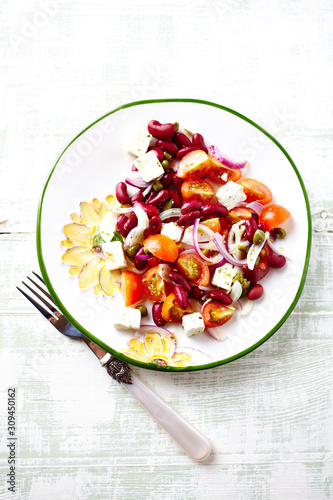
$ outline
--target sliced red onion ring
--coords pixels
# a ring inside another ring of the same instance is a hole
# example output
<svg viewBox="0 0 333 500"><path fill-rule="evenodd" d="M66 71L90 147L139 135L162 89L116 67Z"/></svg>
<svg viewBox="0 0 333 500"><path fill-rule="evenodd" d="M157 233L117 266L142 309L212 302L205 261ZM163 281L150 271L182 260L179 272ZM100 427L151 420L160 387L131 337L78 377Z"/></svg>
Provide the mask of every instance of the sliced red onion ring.
<svg viewBox="0 0 333 500"><path fill-rule="evenodd" d="M150 186L151 182L146 182L140 177L136 177L132 178L125 178L125 183L126 183L131 186L139 188L148 188L146 187Z"/></svg>
<svg viewBox="0 0 333 500"><path fill-rule="evenodd" d="M216 340L221 341L226 339L227 337L226 333L219 327L209 328L208 329L206 326L205 331Z"/></svg>
<svg viewBox="0 0 333 500"><path fill-rule="evenodd" d="M158 265L158 271L157 271L160 276L164 281L172 283L172 281L169 277L170 272L173 270L171 266L165 263Z"/></svg>
<svg viewBox="0 0 333 500"><path fill-rule="evenodd" d="M181 215L181 210L178 208L171 208L160 213L160 217L161 221L163 221L171 217L180 217Z"/></svg>
<svg viewBox="0 0 333 500"><path fill-rule="evenodd" d="M140 260L146 260L148 259L148 255L143 254L137 255L139 254L136 254L136 258Z"/></svg>
<svg viewBox="0 0 333 500"><path fill-rule="evenodd" d="M152 189L153 185L153 183L151 183L142 193L145 198L148 195Z"/></svg>
<svg viewBox="0 0 333 500"><path fill-rule="evenodd" d="M229 168L234 169L241 169L247 166L249 161L237 162L231 159L225 155L221 153L217 147L217 146L212 145L209 147L211 152L216 158L219 161Z"/></svg>
<svg viewBox="0 0 333 500"><path fill-rule="evenodd" d="M246 205L247 208L254 212L259 216L263 209L264 209L264 205L263 205L257 201L255 201Z"/></svg>
<svg viewBox="0 0 333 500"><path fill-rule="evenodd" d="M222 237L220 233L215 233L213 240L221 254L226 260L228 262L233 265L240 267L247 264L247 259L239 260L231 256L227 251L225 247L225 244Z"/></svg>
<svg viewBox="0 0 333 500"><path fill-rule="evenodd" d="M267 233L266 231L264 241L259 245L252 244L247 254L247 262L248 268L249 270L253 270L255 266L256 261L265 243L269 236L269 235L268 231Z"/></svg>
<svg viewBox="0 0 333 500"><path fill-rule="evenodd" d="M283 255L281 256L287 257L285 253L281 250L277 249L276 245L271 241L269 236L268 236L266 241L269 247L272 251L278 255Z"/></svg>
<svg viewBox="0 0 333 500"><path fill-rule="evenodd" d="M194 247L197 253L201 258L207 262L214 264L221 261L221 257L220 255L212 257L208 257L204 255L199 246L198 239L198 230L200 221L199 217L198 219L196 219L193 226L193 230L192 234L193 242ZM217 260L218 257L218 262Z"/></svg>

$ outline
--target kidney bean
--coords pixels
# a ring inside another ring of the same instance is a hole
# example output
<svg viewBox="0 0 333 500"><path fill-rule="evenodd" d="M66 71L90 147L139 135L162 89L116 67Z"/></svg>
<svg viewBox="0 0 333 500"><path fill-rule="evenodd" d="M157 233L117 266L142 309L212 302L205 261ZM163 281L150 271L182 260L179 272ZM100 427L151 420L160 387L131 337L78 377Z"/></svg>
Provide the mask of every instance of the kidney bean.
<svg viewBox="0 0 333 500"><path fill-rule="evenodd" d="M138 171L136 166L133 164L132 167L132 171Z"/></svg>
<svg viewBox="0 0 333 500"><path fill-rule="evenodd" d="M194 212L190 212L184 215L178 219L177 224L180 226L189 226L193 224L195 220L195 219L200 218L200 214L201 215L199 211L192 211Z"/></svg>
<svg viewBox="0 0 333 500"><path fill-rule="evenodd" d="M173 206L177 208L179 208L180 207L182 203L182 199L178 194L177 192L170 188L168 188L169 193L173 200Z"/></svg>
<svg viewBox="0 0 333 500"><path fill-rule="evenodd" d="M149 219L153 217L154 216L159 216L159 211L155 206L149 205L146 204L139 201L134 203L134 206L140 206L146 213Z"/></svg>
<svg viewBox="0 0 333 500"><path fill-rule="evenodd" d="M142 202L144 201L144 197L142 191L139 191L133 195L130 199L130 202L133 204L138 201Z"/></svg>
<svg viewBox="0 0 333 500"><path fill-rule="evenodd" d="M203 202L200 200L192 200L188 202L186 202L184 203L181 208L181 214L184 215L188 213L193 211L200 210L203 206Z"/></svg>
<svg viewBox="0 0 333 500"><path fill-rule="evenodd" d="M129 196L127 192L127 187L125 183L123 182L119 182L116 186L115 192L118 202L122 204L128 204L130 200Z"/></svg>
<svg viewBox="0 0 333 500"><path fill-rule="evenodd" d="M156 146L160 148L170 154L174 157L176 157L178 150L178 148L176 144L171 141L162 140L158 140L156 143Z"/></svg>
<svg viewBox="0 0 333 500"><path fill-rule="evenodd" d="M206 293L206 292L202 290L198 287L194 285L189 293L189 297L190 297L197 300L201 300L205 297Z"/></svg>
<svg viewBox="0 0 333 500"><path fill-rule="evenodd" d="M168 190L169 189L163 189L157 193L153 198L148 201L147 199L147 203L148 205L152 205L159 208L163 207L168 201L170 198L170 194Z"/></svg>
<svg viewBox="0 0 333 500"><path fill-rule="evenodd" d="M180 149L184 148L193 146L191 141L184 133L178 132L174 134L173 139L173 140Z"/></svg>
<svg viewBox="0 0 333 500"><path fill-rule="evenodd" d="M148 259L148 263L151 268L158 266L161 262L161 261L158 257L151 255L149 255L147 261Z"/></svg>
<svg viewBox="0 0 333 500"><path fill-rule="evenodd" d="M132 212L124 225L124 229L129 233L131 230L137 226L137 217L135 213L133 212Z"/></svg>
<svg viewBox="0 0 333 500"><path fill-rule="evenodd" d="M146 205L149 201L155 197L156 193L154 190L151 190L148 194L145 199L145 200Z"/></svg>
<svg viewBox="0 0 333 500"><path fill-rule="evenodd" d="M232 300L230 296L226 293L222 291L218 290L214 290L210 292L209 293L209 297L214 300L216 300L226 305L231 305L233 301Z"/></svg>
<svg viewBox="0 0 333 500"><path fill-rule="evenodd" d="M199 149L205 151L207 154L208 152L206 145L205 147L204 139L202 135L198 133L194 133L196 134L193 134L192 139L193 146L198 146Z"/></svg>
<svg viewBox="0 0 333 500"><path fill-rule="evenodd" d="M245 220L245 226L246 236L249 242L253 243L253 237L258 228L258 225L256 221L252 218Z"/></svg>
<svg viewBox="0 0 333 500"><path fill-rule="evenodd" d="M160 217L158 216L154 216L150 219L148 228L145 229L144 234L144 238L147 238L152 235L155 234L159 233L162 227L162 223Z"/></svg>
<svg viewBox="0 0 333 500"><path fill-rule="evenodd" d="M267 259L267 262L270 267L275 268L282 268L286 263L286 258L282 255L270 254Z"/></svg>
<svg viewBox="0 0 333 500"><path fill-rule="evenodd" d="M263 285L257 284L256 285L249 289L247 296L249 300L257 300L263 296L264 290L262 286Z"/></svg>
<svg viewBox="0 0 333 500"><path fill-rule="evenodd" d="M261 222L258 224L258 229L262 230L262 231L266 232L266 227L265 223Z"/></svg>
<svg viewBox="0 0 333 500"><path fill-rule="evenodd" d="M176 173L173 178L173 182L176 190L177 192L181 197L182 194L181 189L182 183L183 185L184 180L178 177Z"/></svg>
<svg viewBox="0 0 333 500"><path fill-rule="evenodd" d="M141 248L134 257L134 264L137 270L143 270L147 265L147 260L139 259L138 257L141 253L141 256L144 252L143 248Z"/></svg>
<svg viewBox="0 0 333 500"><path fill-rule="evenodd" d="M176 155L178 159L180 159L184 157L186 155L192 151L194 151L199 149L201 149L196 146L193 146L189 147L183 148L179 150L178 151Z"/></svg>
<svg viewBox="0 0 333 500"><path fill-rule="evenodd" d="M158 147L150 147L149 146L148 151L154 151L157 157L160 162L164 160L164 157L162 149Z"/></svg>
<svg viewBox="0 0 333 500"><path fill-rule="evenodd" d="M152 316L154 321L157 326L162 327L166 324L166 321L163 319L162 314L162 303L160 302L156 302L153 304L152 311Z"/></svg>
<svg viewBox="0 0 333 500"><path fill-rule="evenodd" d="M124 227L128 220L128 218L123 214L121 214L117 219L116 225L117 229L122 236L125 237L127 236L129 231L125 230L125 227Z"/></svg>
<svg viewBox="0 0 333 500"><path fill-rule="evenodd" d="M158 139L166 140L171 139L175 132L175 128L173 124L172 123L168 123L162 124L156 120L150 120L148 124L148 130L150 134L154 137Z"/></svg>
<svg viewBox="0 0 333 500"><path fill-rule="evenodd" d="M181 309L185 310L188 304L188 300L187 295L185 291L182 286L181 286L177 284L174 286L173 292L174 290L175 298L176 300Z"/></svg>
<svg viewBox="0 0 333 500"><path fill-rule="evenodd" d="M180 285L184 288L185 291L190 292L192 288L192 286L190 282L180 273L176 271L171 271L169 274L169 278L176 283Z"/></svg>
<svg viewBox="0 0 333 500"><path fill-rule="evenodd" d="M213 217L225 217L228 213L228 211L226 207L217 203L212 203L214 204L209 204L205 205L202 209L202 214L206 216Z"/></svg>
<svg viewBox="0 0 333 500"><path fill-rule="evenodd" d="M170 170L164 174L161 178L160 181L164 187L166 187L170 185L173 179L174 173L174 171L172 170Z"/></svg>

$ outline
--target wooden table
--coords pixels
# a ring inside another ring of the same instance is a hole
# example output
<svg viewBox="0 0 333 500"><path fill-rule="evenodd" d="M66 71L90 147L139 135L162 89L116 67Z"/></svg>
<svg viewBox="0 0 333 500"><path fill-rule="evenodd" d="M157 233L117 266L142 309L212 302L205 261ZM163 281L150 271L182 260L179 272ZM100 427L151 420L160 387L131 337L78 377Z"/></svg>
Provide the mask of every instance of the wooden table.
<svg viewBox="0 0 333 500"><path fill-rule="evenodd" d="M321 500L333 497L332 430L332 228L332 131L333 93L332 36L333 6L329 0L297 2L234 1L230 0L178 2L162 0L73 2L66 0L2 1L1 104L2 129L0 221L1 283L1 334L0 371L1 404L0 499L28 500L107 499L208 499ZM194 373L167 374L135 369L135 373L212 440L212 457L204 463L193 463L124 390L108 377L85 346L63 338L20 296L15 287L32 270L36 270L35 222L38 200L43 183L58 153L84 126L123 102L160 97L193 97L214 101L239 111L263 126L283 144L299 168L308 190L314 221L312 257L304 292L296 308L282 328L260 348L235 362L212 370ZM16 495L7 490L7 390L16 387L17 445Z"/></svg>

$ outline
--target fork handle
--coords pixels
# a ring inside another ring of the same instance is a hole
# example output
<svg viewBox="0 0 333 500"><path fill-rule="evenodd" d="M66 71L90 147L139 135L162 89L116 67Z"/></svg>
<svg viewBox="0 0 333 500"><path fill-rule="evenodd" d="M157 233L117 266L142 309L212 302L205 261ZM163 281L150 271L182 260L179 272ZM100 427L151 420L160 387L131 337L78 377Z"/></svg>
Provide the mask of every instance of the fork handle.
<svg viewBox="0 0 333 500"><path fill-rule="evenodd" d="M132 384L121 383L123 386L141 405L166 431L191 458L197 461L203 461L210 455L211 449L211 443L199 431L190 424L176 411L132 373Z"/></svg>

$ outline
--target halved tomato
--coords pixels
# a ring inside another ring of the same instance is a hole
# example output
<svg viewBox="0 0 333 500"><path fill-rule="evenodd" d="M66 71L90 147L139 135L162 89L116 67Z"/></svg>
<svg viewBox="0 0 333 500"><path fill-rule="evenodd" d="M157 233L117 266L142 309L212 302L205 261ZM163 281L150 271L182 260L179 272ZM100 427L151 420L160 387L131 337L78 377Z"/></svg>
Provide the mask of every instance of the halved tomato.
<svg viewBox="0 0 333 500"><path fill-rule="evenodd" d="M202 259L194 252L183 252L179 257L176 262L176 266L179 271L189 280L196 285L200 285L205 286L209 283L210 277L209 267L206 262Z"/></svg>
<svg viewBox="0 0 333 500"><path fill-rule="evenodd" d="M206 226L215 232L220 232L221 228L221 226L220 222L218 218L212 218L214 219L209 219L205 221L199 222L202 224Z"/></svg>
<svg viewBox="0 0 333 500"><path fill-rule="evenodd" d="M181 189L182 196L185 201L196 200L200 200L206 203L210 201L213 197L215 193L214 189L212 185L206 181L201 179L195 179L191 180L188 180L183 183Z"/></svg>
<svg viewBox="0 0 333 500"><path fill-rule="evenodd" d="M200 150L196 150L189 153L182 158L178 165L177 172L178 177L185 180L201 178L205 176L211 167L212 162L210 158L204 151Z"/></svg>
<svg viewBox="0 0 333 500"><path fill-rule="evenodd" d="M228 234L232 225L230 221L226 220L228 219L224 217L219 219L221 228L220 229L220 234L226 238L228 237Z"/></svg>
<svg viewBox="0 0 333 500"><path fill-rule="evenodd" d="M290 212L283 207L279 205L274 204L264 208L260 214L259 218L259 222L264 223L267 231L268 231L277 227L290 217Z"/></svg>
<svg viewBox="0 0 333 500"><path fill-rule="evenodd" d="M203 319L205 326L209 328L213 328L221 325L225 323L230 320L234 313L234 309L231 308L217 301L209 301L204 305L202 313Z"/></svg>
<svg viewBox="0 0 333 500"><path fill-rule="evenodd" d="M178 247L176 242L169 237L161 234L155 234L150 236L144 240L143 245L151 254L160 259L169 262L173 262L177 259L178 255Z"/></svg>
<svg viewBox="0 0 333 500"><path fill-rule="evenodd" d="M131 306L139 302L143 299L144 295L144 287L142 281L142 277L136 273L129 271L123 271L121 277L121 290L123 297L126 308L127 307Z"/></svg>
<svg viewBox="0 0 333 500"><path fill-rule="evenodd" d="M190 314L194 310L189 302L186 310L181 309L179 305L176 300L175 294L171 293L164 302L162 306L162 316L165 321L170 322L179 322L185 314Z"/></svg>
<svg viewBox="0 0 333 500"><path fill-rule="evenodd" d="M251 218L252 218L252 214L250 210L246 208L240 207L236 208L234 208L229 211L227 216L226 217L228 221L232 224L234 224L240 221L241 220L245 220Z"/></svg>
<svg viewBox="0 0 333 500"><path fill-rule="evenodd" d="M264 184L254 179L248 178L243 179L238 182L243 186L246 197L247 195L246 201L250 203L250 202L257 201L264 205L272 201L272 194L269 188Z"/></svg>
<svg viewBox="0 0 333 500"><path fill-rule="evenodd" d="M158 272L158 266L157 266L150 269L143 275L142 280L143 288L147 298L154 302L160 302L166 300L166 295L165 284L162 278Z"/></svg>
<svg viewBox="0 0 333 500"><path fill-rule="evenodd" d="M242 176L241 169L231 169L224 165L213 156L210 157L212 163L210 169L208 173L208 177L214 182L218 184L223 185L230 181L237 182ZM225 177L223 174L227 174L227 180L222 179L222 176Z"/></svg>

